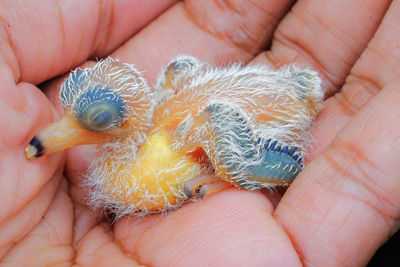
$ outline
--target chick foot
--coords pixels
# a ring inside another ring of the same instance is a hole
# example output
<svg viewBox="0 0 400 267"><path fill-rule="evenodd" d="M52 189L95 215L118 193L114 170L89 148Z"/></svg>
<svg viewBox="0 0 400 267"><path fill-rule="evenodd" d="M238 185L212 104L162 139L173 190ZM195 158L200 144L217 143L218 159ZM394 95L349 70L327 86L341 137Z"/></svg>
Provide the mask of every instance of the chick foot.
<svg viewBox="0 0 400 267"><path fill-rule="evenodd" d="M227 182L220 179L212 174L206 174L204 175L200 175L192 179L185 183L184 190L185 193L188 198L192 198L198 196L202 201L206 197L213 194L221 191L227 188L233 186Z"/></svg>

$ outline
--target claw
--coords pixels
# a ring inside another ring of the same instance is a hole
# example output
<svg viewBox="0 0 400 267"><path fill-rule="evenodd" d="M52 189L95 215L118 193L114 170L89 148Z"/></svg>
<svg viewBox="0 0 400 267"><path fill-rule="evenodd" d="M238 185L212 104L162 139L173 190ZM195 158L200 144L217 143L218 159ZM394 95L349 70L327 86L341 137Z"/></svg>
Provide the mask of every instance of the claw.
<svg viewBox="0 0 400 267"><path fill-rule="evenodd" d="M214 175L200 175L192 179L186 183L184 187L184 191L187 197L188 198L192 198L198 196L202 201L206 197L210 195L221 191L227 188L232 186L231 184L225 181L220 180L219 178Z"/></svg>
<svg viewBox="0 0 400 267"><path fill-rule="evenodd" d="M184 187L184 191L187 197L188 198L192 198L199 195L202 186L209 184L212 184L217 183L221 181L219 178L214 175L208 174L210 175L200 175L192 179L185 183Z"/></svg>
<svg viewBox="0 0 400 267"><path fill-rule="evenodd" d="M200 188L199 192L199 196L200 200L203 200L204 198L209 196L220 191L233 186L229 183L221 180L215 183L202 185Z"/></svg>
<svg viewBox="0 0 400 267"><path fill-rule="evenodd" d="M192 188L188 187L188 186L186 183L184 186L184 192L186 196L188 199L193 197Z"/></svg>

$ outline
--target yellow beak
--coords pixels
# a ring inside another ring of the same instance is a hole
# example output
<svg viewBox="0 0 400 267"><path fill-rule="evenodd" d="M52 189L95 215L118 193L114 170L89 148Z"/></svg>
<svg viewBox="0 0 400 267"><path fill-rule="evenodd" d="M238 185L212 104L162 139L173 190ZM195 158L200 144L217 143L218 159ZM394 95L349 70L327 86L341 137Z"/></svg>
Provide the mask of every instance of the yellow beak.
<svg viewBox="0 0 400 267"><path fill-rule="evenodd" d="M106 134L96 133L90 131L81 126L71 114L66 113L63 118L56 122L50 124L33 138L25 150L25 155L27 159L37 158L46 155L52 154L76 145L87 144L98 144L104 142L106 138Z"/></svg>

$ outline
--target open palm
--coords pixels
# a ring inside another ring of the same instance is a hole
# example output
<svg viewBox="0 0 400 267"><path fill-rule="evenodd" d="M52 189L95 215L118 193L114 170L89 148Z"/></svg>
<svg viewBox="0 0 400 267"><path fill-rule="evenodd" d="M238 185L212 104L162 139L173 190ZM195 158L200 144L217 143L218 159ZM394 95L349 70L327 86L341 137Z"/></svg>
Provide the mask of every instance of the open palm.
<svg viewBox="0 0 400 267"><path fill-rule="evenodd" d="M302 264L320 266L361 266L366 264L376 250L388 237L400 215L400 100L399 59L400 33L397 28L400 23L400 1L381 0L329 1L312 0L194 1L177 2L172 0L152 1L141 0L87 1L5 1L0 1L0 141L0 254L3 265L24 266L64 265L101 266L133 266L137 264L148 264L158 266L294 266ZM316 141L309 157L310 162L279 202L278 193L268 198L262 193L230 189L212 196L201 202L194 202L166 215L154 215L142 218L126 217L113 224L100 212L90 210L85 204L86 193L81 184L93 150L92 146L77 147L61 153L31 161L25 159L23 151L32 136L47 124L57 118L61 109L57 94L63 78L54 78L92 58L110 55L137 66L153 84L161 67L178 54L189 54L218 65L239 61L280 65L294 62L315 68L324 80L327 96L325 107L316 122L314 133ZM36 85L51 80L41 86L46 95Z"/></svg>

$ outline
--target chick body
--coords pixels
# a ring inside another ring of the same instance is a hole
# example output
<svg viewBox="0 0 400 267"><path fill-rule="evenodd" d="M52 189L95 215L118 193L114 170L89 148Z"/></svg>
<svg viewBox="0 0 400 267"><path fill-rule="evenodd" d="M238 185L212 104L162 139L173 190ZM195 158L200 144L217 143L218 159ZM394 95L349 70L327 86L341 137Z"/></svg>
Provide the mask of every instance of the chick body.
<svg viewBox="0 0 400 267"><path fill-rule="evenodd" d="M33 139L33 144L45 145L39 156L67 148L69 144L98 143L98 150L88 172L86 183L90 192L90 205L112 211L119 217L129 214L143 214L166 211L177 207L186 201L198 188L188 193L186 186L203 175L215 174L220 179L243 189L252 190L290 184L303 167L303 158L311 140L310 130L314 119L322 105L323 93L320 80L315 72L292 65L277 70L265 65L244 66L237 64L224 68L217 68L191 57L183 56L174 60L161 73L153 94L139 72L132 66L110 58L99 62L94 67L74 72L63 84L60 95L66 114L64 127L69 127L65 142L51 142L46 139L60 140L63 131L54 131L57 124L51 125ZM28 147L27 154L30 158L34 153ZM215 181L209 178L206 182ZM55 132L57 136L50 137Z"/></svg>

